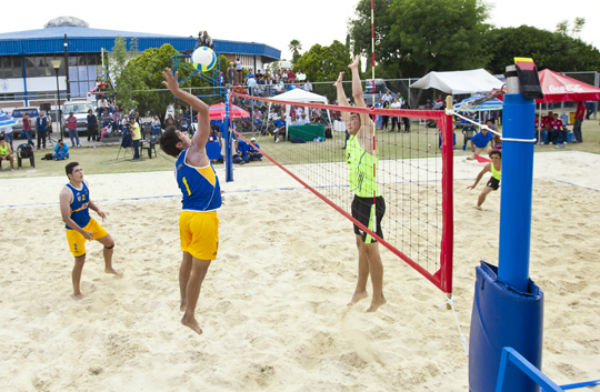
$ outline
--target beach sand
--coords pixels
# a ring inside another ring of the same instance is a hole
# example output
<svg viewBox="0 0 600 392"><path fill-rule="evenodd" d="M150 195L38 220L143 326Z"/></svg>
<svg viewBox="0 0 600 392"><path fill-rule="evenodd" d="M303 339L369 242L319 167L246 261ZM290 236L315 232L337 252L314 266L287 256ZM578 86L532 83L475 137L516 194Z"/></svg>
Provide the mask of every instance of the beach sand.
<svg viewBox="0 0 600 392"><path fill-rule="evenodd" d="M115 239L114 267L125 274L120 279L103 273L102 246L96 242L87 244L88 254L82 277L83 300L73 300L70 276L73 260L68 250L58 208L58 194L67 177L0 180L0 252L3 272L0 278L0 380L3 390L18 391L392 391L468 391L468 360L457 326L468 339L476 267L482 259L497 265L500 192L490 193L482 212L473 208L483 183L475 190L466 190L483 165L455 159L454 302L457 312L445 310L445 294L383 247L385 305L375 313L365 313L368 299L350 308L346 306L355 286L357 257L351 223L273 166L235 168L235 183L225 183L222 168L218 169L226 199L220 211L220 252L203 283L196 316L204 332L200 337L180 324L178 270L181 257L177 224L181 200L172 172L87 176L92 198L109 216L104 226ZM576 152L536 153L534 175L530 275L545 293L543 372L559 384L600 378L599 252L600 248L600 155Z"/></svg>

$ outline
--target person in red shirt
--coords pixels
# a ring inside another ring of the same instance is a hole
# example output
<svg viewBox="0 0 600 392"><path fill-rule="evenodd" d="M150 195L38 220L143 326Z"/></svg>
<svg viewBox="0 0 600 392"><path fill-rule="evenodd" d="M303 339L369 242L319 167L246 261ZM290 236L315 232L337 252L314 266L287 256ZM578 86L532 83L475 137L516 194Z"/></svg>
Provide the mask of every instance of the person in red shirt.
<svg viewBox="0 0 600 392"><path fill-rule="evenodd" d="M551 121L552 133L552 139L555 144L562 144L566 143L566 131L564 125L562 121L559 117L558 113L554 113L554 117Z"/></svg>
<svg viewBox="0 0 600 392"><path fill-rule="evenodd" d="M78 146L76 147L81 147L78 135L77 128L77 119L74 115L72 111L66 121L70 139L73 147Z"/></svg>
<svg viewBox="0 0 600 392"><path fill-rule="evenodd" d="M32 146L34 146L33 138L32 123L29 117L29 113L24 113L22 122L23 130L27 139L27 143L31 145Z"/></svg>
<svg viewBox="0 0 600 392"><path fill-rule="evenodd" d="M575 121L573 129L574 135L577 143L581 143L583 141L582 138L581 126L584 119L585 111L586 110L585 105L580 100L577 104L577 107L575 115Z"/></svg>
<svg viewBox="0 0 600 392"><path fill-rule="evenodd" d="M552 111L549 111L547 115L543 117L542 116L542 121L541 125L542 129L542 142L545 144L551 144L552 140L552 128L551 123L553 119L553 115Z"/></svg>

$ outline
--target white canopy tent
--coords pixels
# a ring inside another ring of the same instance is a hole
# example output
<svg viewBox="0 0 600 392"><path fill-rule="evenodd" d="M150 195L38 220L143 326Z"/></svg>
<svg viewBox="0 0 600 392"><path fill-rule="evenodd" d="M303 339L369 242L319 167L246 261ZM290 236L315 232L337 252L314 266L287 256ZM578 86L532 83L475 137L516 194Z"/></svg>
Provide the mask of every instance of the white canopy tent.
<svg viewBox="0 0 600 392"><path fill-rule="evenodd" d="M310 103L317 103L328 104L328 98L305 90L300 88L296 88L272 97L271 99L284 101ZM287 132L289 124L289 119L290 105L286 105L286 140L287 138ZM327 110L327 115L331 127L331 119L329 110ZM270 113L271 103L269 103L269 111Z"/></svg>
<svg viewBox="0 0 600 392"><path fill-rule="evenodd" d="M474 69L474 70L439 72L432 71L410 86L414 88L424 89L433 88L437 89L451 95L462 94L468 94L486 92L501 88L504 83L483 69Z"/></svg>

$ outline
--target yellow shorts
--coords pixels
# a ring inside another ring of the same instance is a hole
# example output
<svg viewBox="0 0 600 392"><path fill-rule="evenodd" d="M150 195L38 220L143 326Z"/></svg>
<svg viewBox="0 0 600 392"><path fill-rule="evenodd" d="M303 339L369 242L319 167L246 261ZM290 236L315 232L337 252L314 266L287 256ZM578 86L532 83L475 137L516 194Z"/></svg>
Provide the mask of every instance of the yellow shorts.
<svg viewBox="0 0 600 392"><path fill-rule="evenodd" d="M82 234L75 230L71 229L66 229L66 234L69 245L70 250L72 254L76 257L82 256L86 253L85 246L86 239ZM105 229L92 218L90 220L83 230L91 232L95 240L105 237L108 233Z"/></svg>
<svg viewBox="0 0 600 392"><path fill-rule="evenodd" d="M179 218L180 237L181 249L196 258L202 260L212 260L216 259L218 248L218 227L219 221L216 211L205 212L189 211L182 211Z"/></svg>

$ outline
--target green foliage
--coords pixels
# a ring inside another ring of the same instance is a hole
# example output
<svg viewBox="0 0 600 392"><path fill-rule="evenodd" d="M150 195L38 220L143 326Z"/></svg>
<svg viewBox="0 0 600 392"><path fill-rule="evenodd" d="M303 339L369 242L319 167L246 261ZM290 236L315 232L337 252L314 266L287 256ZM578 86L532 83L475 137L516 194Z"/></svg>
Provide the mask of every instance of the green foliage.
<svg viewBox="0 0 600 392"><path fill-rule="evenodd" d="M351 61L350 53L347 46L336 40L329 46L322 46L318 44L313 45L310 49L299 57L295 64L294 69L296 70L300 69L307 75L307 79L314 82L337 80L340 71L347 70L347 66ZM314 85L314 92L318 94L325 94L332 95L327 98L333 99L333 94L330 86Z"/></svg>
<svg viewBox="0 0 600 392"><path fill-rule="evenodd" d="M348 48L343 44L336 40L329 46L322 46L318 44L313 45L309 50L300 56L294 67L295 70L300 69L306 74L308 79L312 81L329 81L336 80L340 71L345 70L351 60Z"/></svg>
<svg viewBox="0 0 600 392"><path fill-rule="evenodd" d="M484 35L483 44L491 57L486 68L493 73L503 73L506 65L514 63L514 57L532 57L539 69L549 68L556 71L586 71L600 68L600 51L592 46L580 40L568 36L560 32L551 32L524 25L516 27L492 29Z"/></svg>
<svg viewBox="0 0 600 392"><path fill-rule="evenodd" d="M375 3L374 13L375 17L375 61L384 66L385 74L381 77L404 77L421 76L432 70L440 71L470 69L483 66L488 60L481 42L481 36L489 27L482 22L487 16L486 6L476 0L380 0ZM371 0L361 0L357 6L358 19L350 21L350 33L355 53L371 53Z"/></svg>
<svg viewBox="0 0 600 392"><path fill-rule="evenodd" d="M292 40L291 40L288 47L290 51L291 51L293 56L292 61L294 64L300 57L300 51L302 48L302 46L299 40L294 39Z"/></svg>
<svg viewBox="0 0 600 392"><path fill-rule="evenodd" d="M147 91L164 89L162 72L167 67L171 67L171 57L181 54L169 44L165 44L158 49L154 48L147 49L139 56L129 61L117 81L117 96L122 107L126 110L136 108L140 114L149 112L163 116L166 106L174 101L172 94L167 91ZM184 88L197 87L205 87L210 84L200 77L194 76L179 85ZM195 72L191 67L181 66L178 70L179 80L183 80ZM227 64L225 56L221 56L221 64Z"/></svg>

